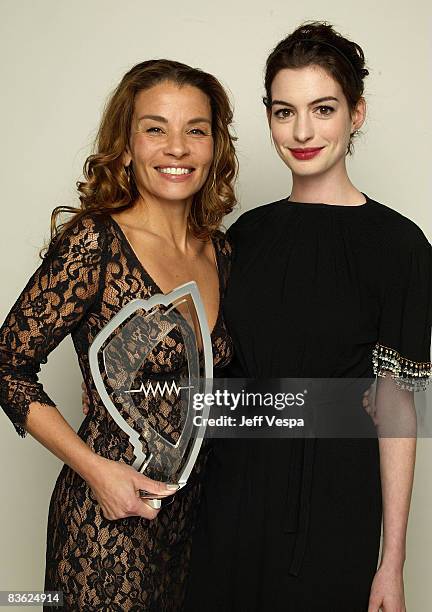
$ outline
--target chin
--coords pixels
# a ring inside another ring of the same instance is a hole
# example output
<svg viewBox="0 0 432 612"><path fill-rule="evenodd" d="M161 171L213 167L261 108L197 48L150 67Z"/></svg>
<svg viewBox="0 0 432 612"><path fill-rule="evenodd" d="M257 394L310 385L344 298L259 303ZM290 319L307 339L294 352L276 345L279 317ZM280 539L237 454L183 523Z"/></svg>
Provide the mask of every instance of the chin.
<svg viewBox="0 0 432 612"><path fill-rule="evenodd" d="M295 165L290 165L292 166L289 166L293 176L309 176L318 175L324 172L325 170L324 168L318 167L317 166L313 167L309 166L310 167L299 167Z"/></svg>
<svg viewBox="0 0 432 612"><path fill-rule="evenodd" d="M195 194L195 192L191 193L187 192L181 193L176 193L171 192L167 193L160 193L156 194L156 197L161 200L176 202L183 200L187 200Z"/></svg>
<svg viewBox="0 0 432 612"><path fill-rule="evenodd" d="M194 196L197 192L197 190L189 190L185 191L177 190L179 191L172 190L168 190L163 192L155 192L156 197L160 199L165 200L176 202L180 200L186 200Z"/></svg>

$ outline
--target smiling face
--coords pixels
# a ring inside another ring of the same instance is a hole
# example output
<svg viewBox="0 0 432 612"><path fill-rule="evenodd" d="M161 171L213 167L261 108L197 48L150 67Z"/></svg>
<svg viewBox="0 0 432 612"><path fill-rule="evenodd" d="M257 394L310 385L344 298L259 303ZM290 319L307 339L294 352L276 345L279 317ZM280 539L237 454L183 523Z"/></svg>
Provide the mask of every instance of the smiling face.
<svg viewBox="0 0 432 612"><path fill-rule="evenodd" d="M337 81L319 66L314 65L296 69L286 68L279 71L272 82L272 107L268 112L268 118L273 138L278 154L295 176L316 176L335 169L345 168L345 158L351 133L360 128L365 118L365 100L361 97L355 109L351 114L341 87Z"/></svg>
<svg viewBox="0 0 432 612"><path fill-rule="evenodd" d="M206 181L213 158L212 116L210 102L208 96L196 87L186 85L181 87L171 82L164 82L138 93L136 97L131 129L130 144L124 155L124 163L127 167L131 161L138 189L143 198L173 201L191 201L193 195L199 191Z"/></svg>

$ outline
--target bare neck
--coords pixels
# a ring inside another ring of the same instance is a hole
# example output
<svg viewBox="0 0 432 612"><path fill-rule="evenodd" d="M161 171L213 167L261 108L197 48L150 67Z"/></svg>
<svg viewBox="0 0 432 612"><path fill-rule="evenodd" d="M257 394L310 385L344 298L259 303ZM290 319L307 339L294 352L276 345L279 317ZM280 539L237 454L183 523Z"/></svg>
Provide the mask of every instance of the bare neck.
<svg viewBox="0 0 432 612"><path fill-rule="evenodd" d="M310 203L320 203L342 205L352 205L364 203L364 196L352 183L349 178L346 169L344 165L338 168L336 167L325 173L314 176L293 175L293 183L290 198L291 201Z"/></svg>
<svg viewBox="0 0 432 612"><path fill-rule="evenodd" d="M188 219L192 201L174 201L170 200L164 201L148 198L144 201L141 197L127 210L119 218L124 225L135 231L144 231L156 237L182 251L186 250L192 238L188 225Z"/></svg>

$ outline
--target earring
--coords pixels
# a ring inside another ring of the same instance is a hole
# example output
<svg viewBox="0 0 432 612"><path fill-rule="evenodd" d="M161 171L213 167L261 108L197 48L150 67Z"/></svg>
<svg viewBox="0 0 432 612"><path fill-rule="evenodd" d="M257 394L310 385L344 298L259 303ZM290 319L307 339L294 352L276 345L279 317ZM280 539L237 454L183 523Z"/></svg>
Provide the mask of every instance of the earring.
<svg viewBox="0 0 432 612"><path fill-rule="evenodd" d="M127 178L129 186L130 186L131 178L131 164L124 166L124 168Z"/></svg>
<svg viewBox="0 0 432 612"><path fill-rule="evenodd" d="M213 172L213 176L212 181L210 188L210 190L214 189L216 186L216 171L214 168Z"/></svg>

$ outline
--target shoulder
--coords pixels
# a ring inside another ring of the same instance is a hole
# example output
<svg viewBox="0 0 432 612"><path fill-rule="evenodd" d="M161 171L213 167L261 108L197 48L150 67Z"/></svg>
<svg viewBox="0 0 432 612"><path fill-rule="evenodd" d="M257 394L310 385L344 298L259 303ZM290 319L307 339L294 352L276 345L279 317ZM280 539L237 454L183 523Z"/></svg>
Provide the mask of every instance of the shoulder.
<svg viewBox="0 0 432 612"><path fill-rule="evenodd" d="M100 214L94 212L90 212L78 218L77 218L70 228L71 234L78 236L87 236L90 240L99 241L106 235L110 226L109 221L109 217L106 213Z"/></svg>
<svg viewBox="0 0 432 612"><path fill-rule="evenodd" d="M255 229L261 231L263 228L263 223L270 223L276 217L278 212L285 201L282 199L277 201L260 205L243 213L229 228L227 232L228 239L234 239L234 236L240 235L244 232L252 233Z"/></svg>
<svg viewBox="0 0 432 612"><path fill-rule="evenodd" d="M212 235L212 239L219 253L227 257L230 257L232 252L232 247L226 233L218 229Z"/></svg>
<svg viewBox="0 0 432 612"><path fill-rule="evenodd" d="M97 214L92 212L71 220L60 232L59 240L50 243L47 253L47 257L56 256L57 258L80 261L89 264L96 264L100 262L102 254L106 249L108 241L108 235L109 221L106 215Z"/></svg>
<svg viewBox="0 0 432 612"><path fill-rule="evenodd" d="M410 252L418 250L429 250L431 246L423 231L414 221L388 206L371 199L373 206L371 209L373 216L373 221L377 229L380 233L383 245L385 245L391 250L395 250L401 252Z"/></svg>

